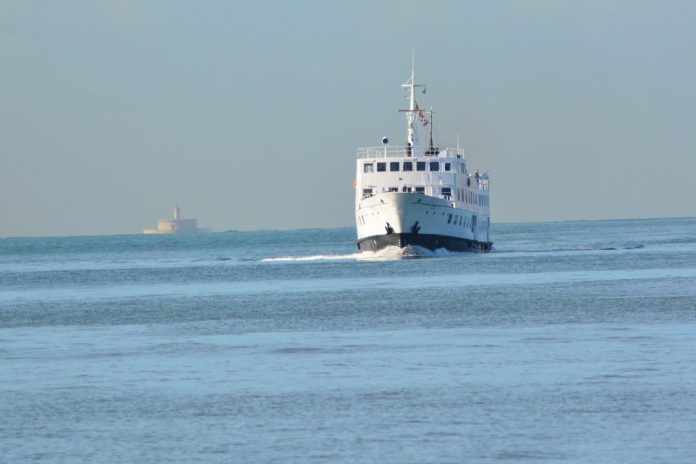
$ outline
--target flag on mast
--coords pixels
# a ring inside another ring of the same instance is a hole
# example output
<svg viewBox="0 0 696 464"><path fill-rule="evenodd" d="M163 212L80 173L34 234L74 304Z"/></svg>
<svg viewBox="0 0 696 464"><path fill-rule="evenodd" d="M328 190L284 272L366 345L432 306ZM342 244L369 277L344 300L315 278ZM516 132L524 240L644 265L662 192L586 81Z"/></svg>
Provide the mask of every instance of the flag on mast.
<svg viewBox="0 0 696 464"><path fill-rule="evenodd" d="M416 102L415 108L417 112L418 116L420 120L424 126L428 125L429 122L423 111L420 109L418 103Z"/></svg>

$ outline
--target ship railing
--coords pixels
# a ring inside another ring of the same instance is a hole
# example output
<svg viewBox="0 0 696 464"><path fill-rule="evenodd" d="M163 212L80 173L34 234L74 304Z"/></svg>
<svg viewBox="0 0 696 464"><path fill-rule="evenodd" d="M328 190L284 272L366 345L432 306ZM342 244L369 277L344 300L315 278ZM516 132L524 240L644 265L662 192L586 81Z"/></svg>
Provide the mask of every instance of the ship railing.
<svg viewBox="0 0 696 464"><path fill-rule="evenodd" d="M434 156L464 157L464 150L460 148L438 148L434 151L427 147L415 147L409 151L409 147L403 146L399 147L395 146L379 146L377 147L365 147L357 149L357 155L358 159L371 158L377 158L406 157L410 156L416 158Z"/></svg>

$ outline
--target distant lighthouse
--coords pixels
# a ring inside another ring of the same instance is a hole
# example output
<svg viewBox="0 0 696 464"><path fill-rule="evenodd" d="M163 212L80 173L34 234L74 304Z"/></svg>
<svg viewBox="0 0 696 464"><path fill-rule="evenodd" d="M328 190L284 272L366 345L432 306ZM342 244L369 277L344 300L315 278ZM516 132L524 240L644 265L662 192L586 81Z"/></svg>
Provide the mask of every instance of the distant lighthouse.
<svg viewBox="0 0 696 464"><path fill-rule="evenodd" d="M157 229L146 229L142 232L145 234L186 234L204 232L210 231L207 229L202 229L197 227L197 219L193 218L187 219L182 218L180 205L177 203L173 211L173 219L159 219L157 223Z"/></svg>

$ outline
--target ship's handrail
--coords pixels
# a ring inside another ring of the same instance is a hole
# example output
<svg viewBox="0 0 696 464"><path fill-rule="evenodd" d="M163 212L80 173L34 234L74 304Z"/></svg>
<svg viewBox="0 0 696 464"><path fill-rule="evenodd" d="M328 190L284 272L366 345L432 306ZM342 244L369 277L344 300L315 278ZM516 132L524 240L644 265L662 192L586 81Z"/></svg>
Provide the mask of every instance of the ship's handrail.
<svg viewBox="0 0 696 464"><path fill-rule="evenodd" d="M366 158L403 157L411 156L416 157L436 156L440 155L454 157L464 157L464 150L460 148L437 148L437 153L427 153L430 151L430 147L416 147L411 150L413 154L409 155L407 146L402 146L399 147L395 146L377 147L363 147L357 149L357 158L362 159Z"/></svg>

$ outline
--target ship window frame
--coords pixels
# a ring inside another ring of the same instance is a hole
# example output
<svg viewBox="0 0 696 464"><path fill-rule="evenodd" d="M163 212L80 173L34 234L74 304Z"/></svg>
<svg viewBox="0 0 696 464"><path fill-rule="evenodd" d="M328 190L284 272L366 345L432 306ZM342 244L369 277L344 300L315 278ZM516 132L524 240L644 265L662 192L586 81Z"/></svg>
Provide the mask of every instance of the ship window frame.
<svg viewBox="0 0 696 464"><path fill-rule="evenodd" d="M440 162L438 161L430 161L428 167L430 172L439 172L440 170ZM433 166L437 166L437 169L433 169Z"/></svg>
<svg viewBox="0 0 696 464"><path fill-rule="evenodd" d="M404 161L403 164L402 170L405 172L412 172L413 170L413 162L411 161ZM407 167L408 165L408 169Z"/></svg>
<svg viewBox="0 0 696 464"><path fill-rule="evenodd" d="M368 163L364 163L363 166L363 173L373 173L374 171L374 163L370 162Z"/></svg>
<svg viewBox="0 0 696 464"><path fill-rule="evenodd" d="M451 172L451 162L445 162L444 165L444 170L449 172L450 170Z"/></svg>
<svg viewBox="0 0 696 464"><path fill-rule="evenodd" d="M423 186L416 186L415 189L415 193L418 194L425 194L425 187Z"/></svg>
<svg viewBox="0 0 696 464"><path fill-rule="evenodd" d="M399 192L398 187L387 187L387 192Z"/></svg>
<svg viewBox="0 0 696 464"><path fill-rule="evenodd" d="M389 172L399 172L400 170L400 164L397 160L396 162L392 161L393 162L389 162Z"/></svg>
<svg viewBox="0 0 696 464"><path fill-rule="evenodd" d="M379 172L386 172L386 162L377 162L376 165L376 171Z"/></svg>
<svg viewBox="0 0 696 464"><path fill-rule="evenodd" d="M453 214L448 214L448 217L447 224L451 224L453 216Z"/></svg>
<svg viewBox="0 0 696 464"><path fill-rule="evenodd" d="M417 161L416 164L416 171L419 172L425 172L426 170L426 162L424 161Z"/></svg>
<svg viewBox="0 0 696 464"><path fill-rule="evenodd" d="M444 196L452 198L452 191L451 187L442 187L441 190L441 195Z"/></svg>

